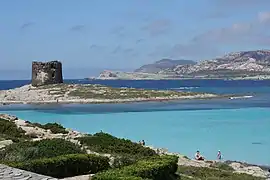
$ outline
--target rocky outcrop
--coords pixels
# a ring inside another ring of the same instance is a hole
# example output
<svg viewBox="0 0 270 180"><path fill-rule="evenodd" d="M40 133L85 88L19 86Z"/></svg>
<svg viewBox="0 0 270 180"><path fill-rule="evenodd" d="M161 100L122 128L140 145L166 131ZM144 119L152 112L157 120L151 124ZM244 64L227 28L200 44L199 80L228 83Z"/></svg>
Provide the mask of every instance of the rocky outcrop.
<svg viewBox="0 0 270 180"><path fill-rule="evenodd" d="M13 143L13 141L11 140L2 140L4 141L0 141L0 149L1 149Z"/></svg>
<svg viewBox="0 0 270 180"><path fill-rule="evenodd" d="M180 166L200 167L209 168L215 168L215 165L218 164L223 163L233 168L235 174L236 173L242 173L247 174L258 177L267 178L270 174L268 171L269 169L269 167L263 167L256 165L249 164L241 162L229 161L222 162L213 160L200 161L193 159L188 158L188 157L183 155L183 154L169 152L168 149L160 148L155 148L152 146L145 146L152 149L157 153L161 155L163 154L170 155L174 155L178 157L178 163L176 163Z"/></svg>
<svg viewBox="0 0 270 180"><path fill-rule="evenodd" d="M9 167L5 165L0 164L0 179L7 180L56 180L58 179L54 178L38 174L26 171L23 170L10 167Z"/></svg>
<svg viewBox="0 0 270 180"><path fill-rule="evenodd" d="M0 119L8 120L9 121L14 121L19 119L15 116L4 114L0 114Z"/></svg>
<svg viewBox="0 0 270 180"><path fill-rule="evenodd" d="M269 173L261 168L257 166L244 166L240 163L233 162L235 163L231 163L230 166L238 173L243 173L248 174L254 176L260 177L264 177L264 178L269 176Z"/></svg>
<svg viewBox="0 0 270 180"><path fill-rule="evenodd" d="M148 79L164 79L169 76L165 74L143 73L139 72L129 72L111 71L106 71L108 70L101 72L99 76L96 78L90 78L93 79L125 79L129 80L129 79L133 80Z"/></svg>
<svg viewBox="0 0 270 180"><path fill-rule="evenodd" d="M117 73L115 72L113 72L105 70L106 71L102 71L104 72L100 74L100 78L106 77L107 78L116 78L117 77Z"/></svg>

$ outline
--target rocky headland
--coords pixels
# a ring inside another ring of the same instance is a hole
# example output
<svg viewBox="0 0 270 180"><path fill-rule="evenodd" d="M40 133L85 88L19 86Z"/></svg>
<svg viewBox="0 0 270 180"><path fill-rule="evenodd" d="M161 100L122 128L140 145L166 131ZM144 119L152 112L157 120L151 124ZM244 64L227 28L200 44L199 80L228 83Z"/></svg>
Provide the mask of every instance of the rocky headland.
<svg viewBox="0 0 270 180"><path fill-rule="evenodd" d="M182 92L162 90L150 90L130 88L114 88L100 85L80 84L54 84L50 85L45 85L37 87L30 85L26 85L18 88L7 90L0 91L0 104L33 104L56 103L60 103L64 104L73 103L119 103L129 102L152 101L181 100L182 99L204 99L226 97L213 94L204 93Z"/></svg>
<svg viewBox="0 0 270 180"><path fill-rule="evenodd" d="M17 117L5 114L0 114L0 122L8 121L15 124L18 129L25 134L25 137L30 137L29 141L40 141L46 139L64 139L73 143L87 150L87 153L96 155L101 156L110 157L110 163L112 166L116 158L115 154L95 152L90 147L84 146L82 142L80 142L80 138L87 137L89 136L87 134L76 131L70 129L66 129L60 125L55 125L51 126L50 125L51 129L45 128L47 126L36 123L32 123L28 121L21 119ZM196 168L204 168L204 171L213 169L222 168L221 171L229 171L233 173L242 174L247 174L256 177L265 179L269 174L266 167L262 167L245 163L232 161L220 162L213 160L199 161L191 159L181 154L177 153L170 153L167 149L161 148L155 148L152 146L144 146L153 150L160 155L173 155L178 157L178 166L184 169L188 167L192 167ZM17 142L13 141L4 136L4 138L0 136L0 151L4 149L12 144ZM80 177L83 179L89 179L90 174L89 176L84 175ZM57 127L57 131L55 130L55 126Z"/></svg>
<svg viewBox="0 0 270 180"><path fill-rule="evenodd" d="M152 64L144 65L133 72L124 72L104 71L95 79L129 79L133 80L148 79L152 79L156 80L163 79L230 79L234 80L249 79L270 79L270 50L256 50L254 51L247 51L235 52L227 54L223 56L208 60L204 60L196 62L188 60L176 60L164 59L156 62Z"/></svg>

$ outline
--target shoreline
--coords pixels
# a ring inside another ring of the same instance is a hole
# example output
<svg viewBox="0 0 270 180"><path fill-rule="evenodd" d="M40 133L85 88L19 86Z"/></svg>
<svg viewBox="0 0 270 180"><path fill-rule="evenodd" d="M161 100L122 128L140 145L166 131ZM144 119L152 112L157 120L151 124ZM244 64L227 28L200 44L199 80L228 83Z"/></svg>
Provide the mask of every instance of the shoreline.
<svg viewBox="0 0 270 180"><path fill-rule="evenodd" d="M137 77L131 78L133 77L128 78L120 77L87 77L83 79L86 80L152 80L156 81L163 80L216 80L233 81L250 80L270 80L270 75L261 75L257 76L239 77L204 77L180 77L176 78L170 77L150 78L152 77L146 78L141 78Z"/></svg>
<svg viewBox="0 0 270 180"><path fill-rule="evenodd" d="M26 134L33 133L37 133L40 137L36 139L32 138L33 141L37 140L55 138L62 138L62 136L69 136L71 135L70 139L77 137L79 137L87 135L88 133L78 131L71 128L66 128L64 127L68 133L69 134L65 134L57 133L55 134L50 131L44 129L40 127L29 126L29 122L32 123L26 119L22 119L18 116L4 113L0 113L0 120L6 120L12 122L18 126L16 127L19 127L26 131ZM145 147L147 147L155 151L159 154L175 155L181 158L189 159L190 160L200 163L207 163L211 161L215 162L232 163L241 163L241 165L246 166L256 166L266 170L270 168L270 164L257 164L239 160L219 160L207 159L207 158L203 161L199 161L192 158L194 157L189 157L179 152L173 152L171 151L167 148L161 147L157 147L154 145L147 144L149 145L145 145ZM132 141L132 142L137 143L136 141ZM73 136L75 132L75 136L73 138Z"/></svg>
<svg viewBox="0 0 270 180"><path fill-rule="evenodd" d="M32 101L14 100L6 101L0 100L0 105L6 105L25 104L30 104L34 105L43 104L114 104L129 103L150 102L165 102L183 100L202 100L219 99L230 98L235 96L229 96L223 95L225 96L219 95L209 94L205 94L203 95L186 96L180 97L174 97L170 98L164 97L148 98L144 98L120 99L76 99L56 100L48 100Z"/></svg>
<svg viewBox="0 0 270 180"><path fill-rule="evenodd" d="M228 94L227 95L198 92L175 91L171 90L153 90L130 88L114 88L100 85L82 84L53 84L55 85L50 85L38 87L34 87L30 85L27 85L20 87L8 90L0 90L0 105L19 104L102 104L106 103L110 104L125 103L148 102L159 102L183 100L200 100L219 99L236 97L236 95ZM238 96L243 97L245 96L238 95Z"/></svg>
<svg viewBox="0 0 270 180"><path fill-rule="evenodd" d="M208 168L212 168L212 164L213 165L220 162L232 167L235 171L235 173L243 173L259 177L267 177L268 173L267 171L270 167L267 165L252 164L245 162L228 160L222 161L207 159L203 161L197 161L192 157L188 157L178 152L171 152L166 148L159 148L149 145L144 146L153 150L160 155L174 155L178 157L178 166L201 167ZM25 134L35 134L39 137L33 138L32 137L32 141L36 141L44 139L48 139L61 138L72 142L76 144L80 143L75 139L78 137L82 137L87 134L68 128L64 129L69 133L65 134L59 133L55 134L50 131L44 129L40 127L29 126L29 121L22 119L18 117L7 114L0 114L0 119L6 120L15 123L17 127L22 128L25 132ZM89 151L90 154L97 154L103 156L112 157L111 154L102 153L98 153L93 151ZM10 144L14 143L7 139L0 142L5 142L4 147ZM135 143L137 142L132 141Z"/></svg>

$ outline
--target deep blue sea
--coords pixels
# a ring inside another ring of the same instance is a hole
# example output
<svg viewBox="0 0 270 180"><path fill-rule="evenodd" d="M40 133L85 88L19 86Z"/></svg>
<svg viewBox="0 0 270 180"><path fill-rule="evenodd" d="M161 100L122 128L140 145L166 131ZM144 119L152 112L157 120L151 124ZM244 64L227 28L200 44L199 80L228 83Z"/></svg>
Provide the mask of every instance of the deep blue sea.
<svg viewBox="0 0 270 180"><path fill-rule="evenodd" d="M225 160L236 160L245 161L251 163L270 165L270 156L268 155L270 151L270 80L258 81L247 80L243 81L203 80L170 80L154 81L104 80L67 80L67 82L76 83L84 83L101 84L116 87L126 87L156 89L168 89L178 91L209 92L211 93L248 95L252 98L240 99L187 100L166 102L151 102L120 104L80 105L76 104L64 105L20 105L0 106L0 113L7 113L19 116L20 118L36 122L44 123L49 122L58 122L69 128L84 132L93 133L101 131L108 132L116 136L127 138L137 141L144 139L148 145L167 148L173 152L178 152L193 157L196 150L200 150L203 155L208 159L215 159L218 149L222 152ZM0 89L8 89L18 87L29 83L29 81L0 81Z"/></svg>

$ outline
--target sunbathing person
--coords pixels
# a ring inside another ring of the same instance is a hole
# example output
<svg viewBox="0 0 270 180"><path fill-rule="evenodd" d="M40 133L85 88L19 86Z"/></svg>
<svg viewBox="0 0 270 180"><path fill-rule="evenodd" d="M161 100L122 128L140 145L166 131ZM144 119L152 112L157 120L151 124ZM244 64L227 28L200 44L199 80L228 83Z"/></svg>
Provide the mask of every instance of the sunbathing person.
<svg viewBox="0 0 270 180"><path fill-rule="evenodd" d="M205 157L201 156L200 151L197 151L195 155L195 159L198 160L202 160L203 161L205 159L203 158Z"/></svg>

